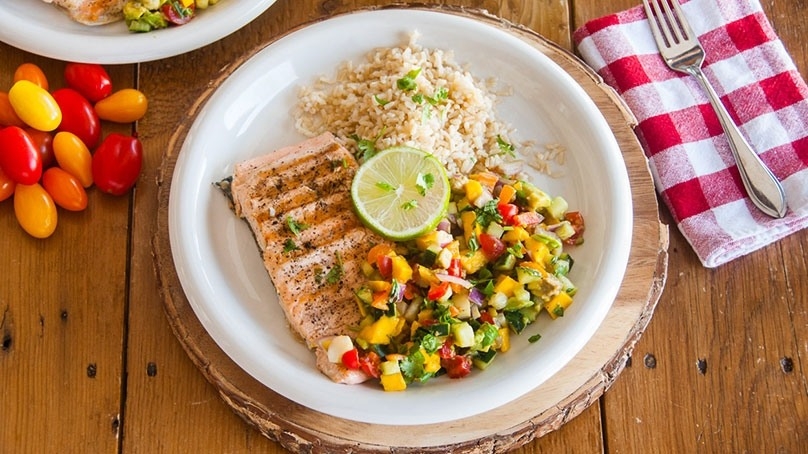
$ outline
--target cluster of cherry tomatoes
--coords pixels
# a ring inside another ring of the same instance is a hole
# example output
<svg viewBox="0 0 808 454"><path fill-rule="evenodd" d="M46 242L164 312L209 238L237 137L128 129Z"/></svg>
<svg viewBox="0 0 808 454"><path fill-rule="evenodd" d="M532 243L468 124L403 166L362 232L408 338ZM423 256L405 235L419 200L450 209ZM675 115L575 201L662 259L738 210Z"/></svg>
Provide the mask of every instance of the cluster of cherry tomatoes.
<svg viewBox="0 0 808 454"><path fill-rule="evenodd" d="M146 112L148 104L146 97L137 89L127 88L114 91L111 79L105 68L98 64L67 63L64 70L64 87L49 92L49 82L41 68L31 63L24 63L16 69L13 83L8 92L0 92L0 202L13 197L15 215L21 227L35 238L47 238L54 232L57 222L57 207L71 211L83 211L88 205L87 189L94 185L101 191L114 195L125 195L136 182L141 171L143 154L141 142L135 136L112 132L102 137L101 122L129 123L139 120Z"/></svg>

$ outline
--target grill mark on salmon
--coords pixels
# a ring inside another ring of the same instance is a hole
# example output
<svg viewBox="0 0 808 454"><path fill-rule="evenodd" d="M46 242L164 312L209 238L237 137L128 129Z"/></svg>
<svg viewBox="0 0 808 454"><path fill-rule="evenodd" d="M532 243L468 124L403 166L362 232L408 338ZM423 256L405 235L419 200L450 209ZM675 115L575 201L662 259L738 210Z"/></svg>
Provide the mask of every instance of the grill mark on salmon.
<svg viewBox="0 0 808 454"><path fill-rule="evenodd" d="M350 196L350 185L358 164L350 152L337 142L332 134L327 133L301 143L237 164L229 188L235 213L248 222L261 251L264 264L279 296L279 301L291 329L315 352L318 369L334 381L341 383L359 383L370 378L360 371L350 370L339 364L328 362L321 341L337 335L353 336L362 317L352 290L364 281L360 265L371 245L386 241L365 227L353 212ZM296 234L288 228L287 218L308 226ZM329 283L326 278L336 267L341 267L338 282ZM289 241L293 242L297 249L289 251Z"/></svg>

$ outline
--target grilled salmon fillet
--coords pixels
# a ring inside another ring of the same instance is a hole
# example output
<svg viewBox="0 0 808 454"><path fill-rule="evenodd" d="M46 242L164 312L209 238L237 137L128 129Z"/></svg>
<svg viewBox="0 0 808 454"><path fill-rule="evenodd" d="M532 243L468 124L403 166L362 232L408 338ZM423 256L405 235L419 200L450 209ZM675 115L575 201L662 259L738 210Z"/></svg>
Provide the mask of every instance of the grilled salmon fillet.
<svg viewBox="0 0 808 454"><path fill-rule="evenodd" d="M65 10L71 19L86 25L100 25L124 19L123 18L123 7L127 0L42 0L47 3L51 3Z"/></svg>
<svg viewBox="0 0 808 454"><path fill-rule="evenodd" d="M237 164L230 183L230 190L234 211L248 222L262 253L264 264L277 291L280 302L290 326L316 354L318 369L334 381L341 383L360 383L368 378L364 373L329 362L321 345L322 341L336 335L353 335L362 317L353 292L363 281L361 264L371 245L386 241L365 227L353 212L350 191L351 182L359 163L329 132L301 143Z"/></svg>

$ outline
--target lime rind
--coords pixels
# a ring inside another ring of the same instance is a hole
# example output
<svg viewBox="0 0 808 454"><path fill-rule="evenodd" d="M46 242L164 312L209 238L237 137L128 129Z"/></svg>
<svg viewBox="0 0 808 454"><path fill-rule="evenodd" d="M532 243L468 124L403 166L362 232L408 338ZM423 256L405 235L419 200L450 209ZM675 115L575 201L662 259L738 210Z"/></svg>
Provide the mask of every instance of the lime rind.
<svg viewBox="0 0 808 454"><path fill-rule="evenodd" d="M442 163L430 153L412 147L398 146L383 150L362 164L354 177L351 188L351 198L357 215L366 226L381 236L394 241L404 241L416 238L433 230L446 215L448 209L451 192L448 176ZM431 187L424 191L423 185L419 186L418 177L429 174L433 176Z"/></svg>

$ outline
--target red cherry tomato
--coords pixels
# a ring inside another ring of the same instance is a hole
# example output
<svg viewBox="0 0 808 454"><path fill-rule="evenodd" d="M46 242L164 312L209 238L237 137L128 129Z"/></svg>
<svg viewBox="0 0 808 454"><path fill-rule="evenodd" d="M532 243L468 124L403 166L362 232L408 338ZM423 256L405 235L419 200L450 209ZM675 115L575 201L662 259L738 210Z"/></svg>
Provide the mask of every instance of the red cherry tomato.
<svg viewBox="0 0 808 454"><path fill-rule="evenodd" d="M346 351L342 356L341 360L344 366L349 369L360 369L360 364L358 351L355 347L353 349Z"/></svg>
<svg viewBox="0 0 808 454"><path fill-rule="evenodd" d="M506 247L503 241L491 235L484 233L478 235L480 246L486 256L487 257L492 260L501 256L506 251Z"/></svg>
<svg viewBox="0 0 808 454"><path fill-rule="evenodd" d="M40 131L29 127L24 129L31 137L33 139L34 143L42 158L42 164L43 170L51 166L55 163L55 157L53 147L53 134L50 132Z"/></svg>
<svg viewBox="0 0 808 454"><path fill-rule="evenodd" d="M85 190L77 178L58 167L52 167L44 172L42 179L42 185L52 198L57 205L69 211L80 211L85 209L88 204L88 198Z"/></svg>
<svg viewBox="0 0 808 454"><path fill-rule="evenodd" d="M393 261L391 257L387 255L380 255L377 257L376 264L378 269L381 275L385 278L390 278L392 275L392 267Z"/></svg>
<svg viewBox="0 0 808 454"><path fill-rule="evenodd" d="M9 198L14 192L16 184L13 180L9 177L0 169L0 202L1 202Z"/></svg>
<svg viewBox="0 0 808 454"><path fill-rule="evenodd" d="M16 113L12 105L6 92L0 92L0 126L18 126L23 127L25 124Z"/></svg>
<svg viewBox="0 0 808 454"><path fill-rule="evenodd" d="M31 136L18 126L10 126L0 130L0 167L6 175L18 184L31 185L38 182L42 174L42 158Z"/></svg>
<svg viewBox="0 0 808 454"><path fill-rule="evenodd" d="M580 212L576 211L570 211L565 214L565 219L570 222L574 229L575 234L568 238L564 242L565 244L574 245L580 245L583 241L583 234L585 230L585 224L584 219Z"/></svg>
<svg viewBox="0 0 808 454"><path fill-rule="evenodd" d="M36 238L47 238L54 232L57 224L58 217L55 202L39 183L31 185L16 184L14 199L14 206L15 214L19 224L27 233Z"/></svg>
<svg viewBox="0 0 808 454"><path fill-rule="evenodd" d="M110 133L94 152L92 160L92 174L93 180L99 189L113 195L123 195L136 183L141 171L143 154L141 142L135 137L125 135L118 133Z"/></svg>
<svg viewBox="0 0 808 454"><path fill-rule="evenodd" d="M21 80L26 80L31 81L45 90L49 90L49 84L47 78L41 68L32 63L24 63L16 68L14 75L14 82Z"/></svg>
<svg viewBox="0 0 808 454"><path fill-rule="evenodd" d="M97 64L75 63L67 63L64 71L64 75L67 85L82 94L90 103L95 103L108 96L112 93L112 82L109 75L103 66Z"/></svg>
<svg viewBox="0 0 808 454"><path fill-rule="evenodd" d="M161 11L170 23L177 25L182 25L187 23L194 17L195 11L195 3L191 3L188 7L183 6L181 2L177 0L171 0L161 6Z"/></svg>
<svg viewBox="0 0 808 454"><path fill-rule="evenodd" d="M101 135L101 126L100 119L93 106L87 99L76 90L69 88L62 88L53 92L52 95L62 112L62 120L57 131L66 131L71 132L81 139L89 149L93 149L97 145Z"/></svg>

